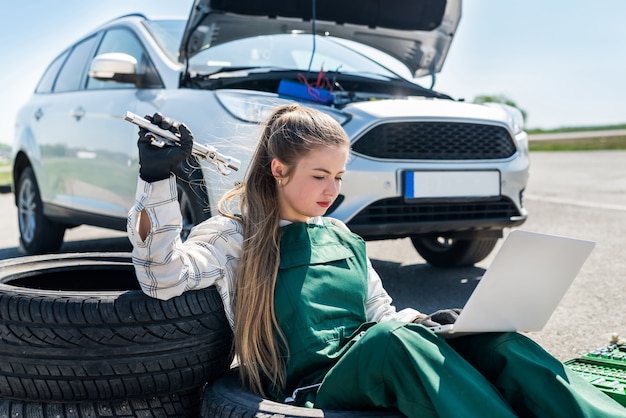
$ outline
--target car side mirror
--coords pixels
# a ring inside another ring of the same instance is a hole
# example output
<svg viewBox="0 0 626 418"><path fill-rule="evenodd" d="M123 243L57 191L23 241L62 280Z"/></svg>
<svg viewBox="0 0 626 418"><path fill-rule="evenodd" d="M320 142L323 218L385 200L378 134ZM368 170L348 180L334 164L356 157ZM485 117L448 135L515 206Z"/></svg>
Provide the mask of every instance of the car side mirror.
<svg viewBox="0 0 626 418"><path fill-rule="evenodd" d="M97 56L92 60L89 71L89 76L102 81L114 81L119 82L132 83L138 86L141 82L141 74L136 74L137 64L137 60L133 56L123 53L106 53Z"/></svg>

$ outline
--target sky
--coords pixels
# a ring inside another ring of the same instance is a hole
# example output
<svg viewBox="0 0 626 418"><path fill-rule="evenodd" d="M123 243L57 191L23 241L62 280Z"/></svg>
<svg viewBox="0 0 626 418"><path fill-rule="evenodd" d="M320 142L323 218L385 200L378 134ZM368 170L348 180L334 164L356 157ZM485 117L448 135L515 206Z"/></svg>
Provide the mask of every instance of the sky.
<svg viewBox="0 0 626 418"><path fill-rule="evenodd" d="M526 127L549 129L554 128L622 124L626 123L626 26L623 22L626 17L626 1L622 0L507 0L465 0L461 20L442 70L437 76L435 89L455 97L472 101L477 95L504 95L527 113ZM12 143L15 116L20 106L27 101L47 65L63 50L95 27L120 15L139 12L151 17L188 16L193 0L110 0L97 2L81 0L38 0L32 1L0 0L0 55L3 59L0 69L0 113L5 121L10 121L0 133L0 143Z"/></svg>

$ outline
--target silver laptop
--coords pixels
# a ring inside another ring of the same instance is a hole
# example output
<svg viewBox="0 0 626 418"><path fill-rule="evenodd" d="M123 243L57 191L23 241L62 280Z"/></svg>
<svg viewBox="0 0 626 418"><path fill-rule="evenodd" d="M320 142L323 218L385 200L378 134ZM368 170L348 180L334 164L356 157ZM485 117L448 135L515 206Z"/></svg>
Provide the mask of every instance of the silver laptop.
<svg viewBox="0 0 626 418"><path fill-rule="evenodd" d="M432 328L441 336L458 336L470 333L512 331L534 331L542 329L548 321L570 286L594 247L595 242L518 230L513 230L508 235L494 259L466 303L455 323Z"/></svg>

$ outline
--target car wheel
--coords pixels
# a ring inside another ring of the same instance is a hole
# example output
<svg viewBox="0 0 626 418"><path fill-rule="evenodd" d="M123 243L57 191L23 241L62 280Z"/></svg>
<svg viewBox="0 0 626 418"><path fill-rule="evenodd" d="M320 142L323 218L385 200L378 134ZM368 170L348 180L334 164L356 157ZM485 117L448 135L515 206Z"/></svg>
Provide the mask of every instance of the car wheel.
<svg viewBox="0 0 626 418"><path fill-rule="evenodd" d="M211 213L209 207L208 196L200 168L190 168L192 163L182 163L187 165L176 169L178 198L182 216L182 224L181 237L183 241L186 240L193 226L194 226L210 217ZM198 164L197 161L193 164Z"/></svg>
<svg viewBox="0 0 626 418"><path fill-rule="evenodd" d="M201 403L202 389L194 389L186 392L169 394L140 399L129 399L113 401L75 402L30 402L7 399L0 399L0 417L14 417L65 418L88 417L92 418L117 417L129 418L133 417L170 418L198 418Z"/></svg>
<svg viewBox="0 0 626 418"><path fill-rule="evenodd" d="M412 244L420 255L431 265L439 267L454 267L469 266L481 261L489 255L497 243L498 239L481 239L465 240L449 238L444 236L431 236L427 237L411 237Z"/></svg>
<svg viewBox="0 0 626 418"><path fill-rule="evenodd" d="M75 402L144 398L194 389L212 381L227 370L231 362L232 332L224 313L222 301L215 287L186 292L180 296L164 301L148 297L140 291L129 253L85 253L26 257L0 261L0 397L33 402Z"/></svg>
<svg viewBox="0 0 626 418"><path fill-rule="evenodd" d="M314 418L318 417L331 418L399 418L405 416L396 411L386 410L364 411L333 411L311 408L299 407L268 400L256 395L242 387L238 377L238 370L234 368L205 389L202 402L201 417L206 418L247 418L270 417L293 418Z"/></svg>
<svg viewBox="0 0 626 418"><path fill-rule="evenodd" d="M17 185L16 193L18 216L18 221L20 236L20 244L25 251L31 254L39 254L57 251L62 245L66 226L50 220L43 215L43 206L40 193L32 167L26 167L20 176Z"/></svg>

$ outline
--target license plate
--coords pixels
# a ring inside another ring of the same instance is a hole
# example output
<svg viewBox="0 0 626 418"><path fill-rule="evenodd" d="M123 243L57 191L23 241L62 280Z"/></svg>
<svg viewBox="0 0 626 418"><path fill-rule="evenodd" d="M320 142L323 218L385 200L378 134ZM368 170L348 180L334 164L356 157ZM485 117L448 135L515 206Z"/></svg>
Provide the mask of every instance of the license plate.
<svg viewBox="0 0 626 418"><path fill-rule="evenodd" d="M425 171L405 172L405 198L410 199L433 198L447 198L496 197L500 195L500 171Z"/></svg>

